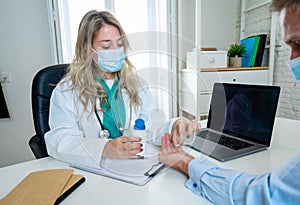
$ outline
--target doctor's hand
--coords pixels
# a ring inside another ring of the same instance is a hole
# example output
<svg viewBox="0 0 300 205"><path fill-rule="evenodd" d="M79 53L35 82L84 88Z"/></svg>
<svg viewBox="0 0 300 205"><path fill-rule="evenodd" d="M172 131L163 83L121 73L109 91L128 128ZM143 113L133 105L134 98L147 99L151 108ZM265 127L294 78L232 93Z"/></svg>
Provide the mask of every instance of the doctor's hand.
<svg viewBox="0 0 300 205"><path fill-rule="evenodd" d="M139 158L141 157L137 154L141 152L142 152L142 144L138 142L141 142L141 138L137 137L122 136L115 139L108 141L105 146L102 155L103 158L123 159L127 158L136 159L134 158Z"/></svg>
<svg viewBox="0 0 300 205"><path fill-rule="evenodd" d="M188 138L192 136L193 132L199 132L201 128L201 125L199 121L194 120L180 119L175 122L173 134L172 139L173 144L174 142L174 146L179 146L183 145L184 141L185 136L186 137Z"/></svg>
<svg viewBox="0 0 300 205"><path fill-rule="evenodd" d="M172 135L168 133L166 133L162 138L161 151L158 156L158 160L167 166L171 167L178 170L182 172L188 176L188 164L192 159L193 161L194 157L188 154L183 150L181 146L175 146L172 140Z"/></svg>

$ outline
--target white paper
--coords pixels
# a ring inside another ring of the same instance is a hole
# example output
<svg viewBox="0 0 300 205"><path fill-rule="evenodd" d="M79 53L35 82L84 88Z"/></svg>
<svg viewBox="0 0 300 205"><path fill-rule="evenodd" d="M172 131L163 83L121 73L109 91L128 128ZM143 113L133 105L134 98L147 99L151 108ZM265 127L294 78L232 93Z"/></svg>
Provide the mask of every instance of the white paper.
<svg viewBox="0 0 300 205"><path fill-rule="evenodd" d="M118 160L108 159L103 159L100 166L98 168L94 167L90 167L78 165L71 165L72 167L87 171L104 176L116 179L134 184L139 185L143 185L152 179L154 175L158 173L164 166L164 165L158 162L157 156L153 157L149 157L142 159L122 159Z"/></svg>

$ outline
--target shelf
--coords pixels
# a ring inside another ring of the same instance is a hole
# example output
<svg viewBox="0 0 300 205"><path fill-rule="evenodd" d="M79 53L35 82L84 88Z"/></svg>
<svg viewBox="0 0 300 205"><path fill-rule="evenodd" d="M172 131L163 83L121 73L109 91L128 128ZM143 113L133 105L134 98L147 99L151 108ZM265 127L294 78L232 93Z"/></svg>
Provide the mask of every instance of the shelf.
<svg viewBox="0 0 300 205"><path fill-rule="evenodd" d="M208 72L223 71L238 71L253 70L268 70L269 67L267 66L263 66L259 67L234 67L218 68L200 68L201 72Z"/></svg>

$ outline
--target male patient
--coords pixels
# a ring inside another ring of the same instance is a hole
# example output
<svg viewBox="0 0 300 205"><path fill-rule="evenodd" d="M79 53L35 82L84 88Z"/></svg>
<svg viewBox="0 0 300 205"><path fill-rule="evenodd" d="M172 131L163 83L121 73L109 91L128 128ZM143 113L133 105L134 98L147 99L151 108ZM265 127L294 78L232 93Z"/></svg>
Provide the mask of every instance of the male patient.
<svg viewBox="0 0 300 205"><path fill-rule="evenodd" d="M281 167L269 173L258 175L249 174L234 170L223 169L207 160L196 159L190 155L184 152L182 148L174 145L170 134L165 134L162 139L162 150L159 156L159 161L184 173L189 177L186 186L196 194L206 198L215 204L300 204L300 151ZM290 68L298 80L300 73L300 0L272 0L271 8L280 13L280 20L283 38L285 42L291 49L290 60L298 61Z"/></svg>

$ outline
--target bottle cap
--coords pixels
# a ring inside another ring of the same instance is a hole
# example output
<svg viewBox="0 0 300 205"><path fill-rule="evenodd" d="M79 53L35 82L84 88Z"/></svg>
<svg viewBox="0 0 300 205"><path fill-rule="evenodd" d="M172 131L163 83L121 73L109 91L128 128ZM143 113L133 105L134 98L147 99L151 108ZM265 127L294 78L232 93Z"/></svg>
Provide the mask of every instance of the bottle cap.
<svg viewBox="0 0 300 205"><path fill-rule="evenodd" d="M134 129L137 130L145 130L145 123L143 119L139 118L135 120L135 122Z"/></svg>

